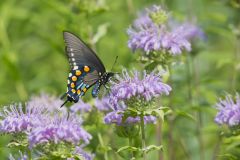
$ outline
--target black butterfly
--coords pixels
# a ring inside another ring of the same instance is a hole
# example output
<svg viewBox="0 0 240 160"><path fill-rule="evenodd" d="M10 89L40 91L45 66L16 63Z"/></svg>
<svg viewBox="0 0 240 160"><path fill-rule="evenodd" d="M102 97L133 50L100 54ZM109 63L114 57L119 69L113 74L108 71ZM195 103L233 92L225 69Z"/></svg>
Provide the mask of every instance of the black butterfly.
<svg viewBox="0 0 240 160"><path fill-rule="evenodd" d="M75 102L75 103L79 101L79 97L84 96L85 92L91 87L93 86L92 95L93 97L97 97L100 87L108 82L110 77L111 77L115 74L111 72L106 72L104 65L94 51L87 46L81 39L72 33L65 31L64 30L63 35L66 47L66 53L68 57L71 68L70 72L69 73L68 79L67 92L60 98L62 99L66 96L67 96L67 100L62 104L62 106L69 101L71 102Z"/></svg>

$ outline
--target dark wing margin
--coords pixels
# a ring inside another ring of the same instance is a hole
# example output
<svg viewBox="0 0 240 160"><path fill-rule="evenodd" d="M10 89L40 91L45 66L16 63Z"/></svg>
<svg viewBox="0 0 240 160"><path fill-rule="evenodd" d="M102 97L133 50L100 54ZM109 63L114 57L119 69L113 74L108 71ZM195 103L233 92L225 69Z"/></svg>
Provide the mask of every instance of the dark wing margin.
<svg viewBox="0 0 240 160"><path fill-rule="evenodd" d="M64 30L63 35L66 47L66 53L69 59L70 66L73 68L75 66L81 66L86 65L94 67L97 71L103 73L105 72L105 68L103 64L100 59L93 50L86 45L79 37L70 32Z"/></svg>

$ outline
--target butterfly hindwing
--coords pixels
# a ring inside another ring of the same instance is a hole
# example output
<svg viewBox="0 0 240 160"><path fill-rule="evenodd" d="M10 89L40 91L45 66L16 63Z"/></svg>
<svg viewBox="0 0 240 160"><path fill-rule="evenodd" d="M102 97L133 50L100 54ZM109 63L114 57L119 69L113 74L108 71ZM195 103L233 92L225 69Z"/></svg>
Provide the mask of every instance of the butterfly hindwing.
<svg viewBox="0 0 240 160"><path fill-rule="evenodd" d="M77 102L79 99L79 97L83 96L88 89L97 82L98 78L99 79L97 75L98 75L96 70L87 66L82 66L78 67L73 68L69 74L68 81L67 94L72 100ZM85 77L90 77L88 78Z"/></svg>

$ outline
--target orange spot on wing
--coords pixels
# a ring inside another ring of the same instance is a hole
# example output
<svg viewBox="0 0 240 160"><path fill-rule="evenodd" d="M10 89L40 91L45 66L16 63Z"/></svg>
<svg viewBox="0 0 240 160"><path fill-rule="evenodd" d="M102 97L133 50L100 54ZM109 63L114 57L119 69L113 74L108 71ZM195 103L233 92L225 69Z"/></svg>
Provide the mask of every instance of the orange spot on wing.
<svg viewBox="0 0 240 160"><path fill-rule="evenodd" d="M80 76L81 75L81 71L80 70L76 70L75 76L76 74L76 76Z"/></svg>
<svg viewBox="0 0 240 160"><path fill-rule="evenodd" d="M79 90L77 90L77 94L80 94L82 92Z"/></svg>
<svg viewBox="0 0 240 160"><path fill-rule="evenodd" d="M84 66L84 70L85 72L89 72L90 70L91 69L87 66Z"/></svg>
<svg viewBox="0 0 240 160"><path fill-rule="evenodd" d="M72 81L71 86L72 89L73 87L74 89L75 85Z"/></svg>
<svg viewBox="0 0 240 160"><path fill-rule="evenodd" d="M86 92L87 90L87 88L85 88L84 87L83 92Z"/></svg>
<svg viewBox="0 0 240 160"><path fill-rule="evenodd" d="M72 76L72 81L76 81L77 79L77 77L76 76Z"/></svg>
<svg viewBox="0 0 240 160"><path fill-rule="evenodd" d="M74 93L77 91L74 89L71 90L73 94Z"/></svg>

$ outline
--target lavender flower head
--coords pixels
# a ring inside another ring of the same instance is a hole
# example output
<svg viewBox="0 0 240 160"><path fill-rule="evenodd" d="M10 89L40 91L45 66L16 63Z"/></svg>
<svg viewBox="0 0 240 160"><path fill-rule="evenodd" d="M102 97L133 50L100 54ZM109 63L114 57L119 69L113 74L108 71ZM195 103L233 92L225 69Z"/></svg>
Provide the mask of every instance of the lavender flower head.
<svg viewBox="0 0 240 160"><path fill-rule="evenodd" d="M147 53L157 51L167 52L172 55L176 55L181 54L184 50L189 51L191 50L191 45L190 41L192 37L198 36L199 32L197 32L196 28L193 24L187 23L180 25L175 26L175 25L171 26L171 19L168 13L160 6L154 5L143 13L139 15L139 17L135 20L133 24L127 31L129 36L128 47L134 51L138 49L143 51Z"/></svg>
<svg viewBox="0 0 240 160"><path fill-rule="evenodd" d="M219 101L220 102L216 104L216 109L217 107L218 112L215 118L215 122L221 125L225 124L231 127L231 126L235 126L240 124L240 98L239 94L236 94L235 99L234 101L232 97L233 96L227 95L225 100L220 99Z"/></svg>
<svg viewBox="0 0 240 160"><path fill-rule="evenodd" d="M8 107L4 107L3 111L0 114L1 119L0 122L0 132L5 133L13 133L24 132L28 132L35 126L41 123L41 120L44 118L41 116L43 111L41 108L34 108L36 109L30 108L26 108L26 112L23 111L23 108L21 104L13 104L15 105L11 105Z"/></svg>
<svg viewBox="0 0 240 160"><path fill-rule="evenodd" d="M0 133L25 133L29 141L30 146L32 147L38 144L48 143L52 143L67 142L74 144L78 144L82 141L87 144L91 138L91 135L87 132L81 127L82 121L80 116L72 112L69 116L66 110L67 109L59 110L56 108L61 106L62 102L59 102L58 98L55 98L47 96L46 95L44 99L42 95L41 97L36 97L32 99L25 105L25 109L23 109L22 105L12 105L9 107L5 107L3 111L0 114Z"/></svg>
<svg viewBox="0 0 240 160"><path fill-rule="evenodd" d="M0 114L0 132L7 133L29 132L31 129L40 124L46 119L49 119L50 114L57 113L62 114L62 113L66 114L67 112L65 108L60 109L60 107L63 102L56 97L47 95L48 94L41 94L40 96L36 96L31 98L30 101L27 102L24 107L20 104L15 104L11 105L8 107L4 107L3 111Z"/></svg>
<svg viewBox="0 0 240 160"><path fill-rule="evenodd" d="M71 114L68 119L68 115L61 115L63 116L56 115L48 120L42 122L39 126L35 126L29 134L28 136L30 144L30 146L33 146L39 144L51 142L56 143L56 144L60 142L68 142L74 144L79 144L81 140L82 141L87 144L92 137L91 136L91 135L82 128L81 125L82 122L80 118L73 114Z"/></svg>
<svg viewBox="0 0 240 160"><path fill-rule="evenodd" d="M113 82L113 86L111 90L110 98L110 102L115 106L119 104L119 102L131 99L133 97L141 99L142 97L145 101L149 101L156 97L160 96L160 95L164 94L168 95L171 90L170 86L162 82L161 75L160 73L156 74L153 72L149 74L147 74L145 70L142 75L139 71L134 71L129 74L126 70L123 70L122 75L122 77L118 76L116 76L116 77L119 82Z"/></svg>
<svg viewBox="0 0 240 160"><path fill-rule="evenodd" d="M129 105L129 102L133 103L131 100L144 102L147 103L151 101L155 98L163 94L164 94L168 95L171 90L170 86L162 82L160 74L156 74L153 72L149 74L147 74L145 70L142 75L139 71L135 71L130 73L130 74L125 70L123 70L123 72L122 77L118 76L116 77L118 81L119 82L113 82L113 84L109 98L109 102L113 105L113 111L107 114L104 119L104 122L108 124L113 123L115 123L119 125L123 123L124 111L127 109L127 105ZM140 117L136 116L134 117L128 117L124 122L125 123L136 123L140 122ZM156 121L156 117L150 115L144 117L145 123L153 123Z"/></svg>
<svg viewBox="0 0 240 160"><path fill-rule="evenodd" d="M60 111L66 110L65 107L60 107L63 102L60 98L53 96L51 96L45 93L41 93L40 96L32 96L28 102L27 103L27 108L35 108L41 106L40 108L43 108L51 112L58 111L62 110Z"/></svg>
<svg viewBox="0 0 240 160"><path fill-rule="evenodd" d="M109 97L104 97L101 99L97 99L95 100L95 104L96 108L100 111L108 111L113 109L113 106L110 104Z"/></svg>
<svg viewBox="0 0 240 160"><path fill-rule="evenodd" d="M91 105L90 105L86 103L85 103L80 99L78 102L73 104L70 108L71 111L76 113L77 112L82 112L80 113L87 112L91 111Z"/></svg>

